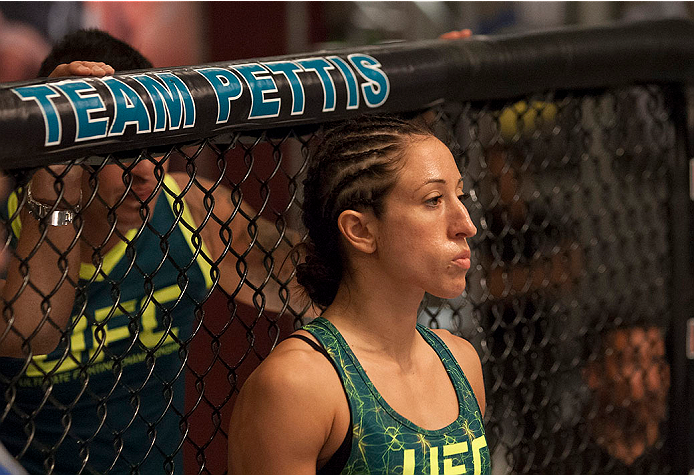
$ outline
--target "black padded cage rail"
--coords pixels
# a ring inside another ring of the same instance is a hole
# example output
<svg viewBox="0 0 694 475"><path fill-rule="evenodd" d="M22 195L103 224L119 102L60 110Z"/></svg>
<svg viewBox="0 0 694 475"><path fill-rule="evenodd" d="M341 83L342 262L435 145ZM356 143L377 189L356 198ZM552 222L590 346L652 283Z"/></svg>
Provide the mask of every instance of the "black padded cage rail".
<svg viewBox="0 0 694 475"><path fill-rule="evenodd" d="M3 215L7 283L3 292L0 343L0 439L17 460L33 473L225 473L228 416L241 382L281 339L310 317L310 308L295 289L289 248L300 240L301 174L326 124L367 113L394 114L427 122L458 158L470 196L466 202L479 232L471 241L473 264L465 293L449 302L428 296L421 305L421 322L447 328L471 340L482 358L487 396L486 427L494 473L687 473L694 468L694 334L690 218L691 103L688 86L694 64L694 23L672 20L583 29L569 28L529 34L401 43L207 65L117 73L114 77L37 80L0 86L0 166L10 178ZM54 234L54 228L28 214L27 182L37 169L54 165L52 194L76 214L67 237ZM79 207L67 197L70 172L82 173ZM78 248L82 263L78 277L71 259ZM52 335L50 349L37 349L44 335ZM90 221L90 209L102 210L103 221ZM149 189L140 173L155 177ZM29 320L36 322L36 331L21 326ZM37 237L29 245L21 232ZM67 293L69 309L59 307Z"/></svg>

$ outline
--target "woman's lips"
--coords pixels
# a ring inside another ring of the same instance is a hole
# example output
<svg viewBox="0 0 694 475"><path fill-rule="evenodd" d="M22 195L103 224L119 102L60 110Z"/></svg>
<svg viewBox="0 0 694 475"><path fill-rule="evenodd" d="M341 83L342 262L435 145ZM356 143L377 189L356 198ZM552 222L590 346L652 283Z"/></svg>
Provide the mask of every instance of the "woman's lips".
<svg viewBox="0 0 694 475"><path fill-rule="evenodd" d="M468 258L458 258L453 261L455 265L465 269L469 269L471 265L470 259Z"/></svg>
<svg viewBox="0 0 694 475"><path fill-rule="evenodd" d="M134 187L130 190L135 194L136 194L140 201L144 201L148 199L151 195L154 189L150 188L136 188Z"/></svg>
<svg viewBox="0 0 694 475"><path fill-rule="evenodd" d="M469 269L471 265L470 254L469 250L457 256L452 260L454 264L460 267L465 269Z"/></svg>

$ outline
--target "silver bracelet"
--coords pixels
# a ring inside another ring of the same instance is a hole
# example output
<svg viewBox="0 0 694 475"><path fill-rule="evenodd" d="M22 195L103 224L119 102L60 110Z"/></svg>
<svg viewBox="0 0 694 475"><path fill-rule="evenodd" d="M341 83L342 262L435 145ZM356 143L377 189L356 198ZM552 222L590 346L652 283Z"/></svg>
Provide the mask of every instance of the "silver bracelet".
<svg viewBox="0 0 694 475"><path fill-rule="evenodd" d="M26 190L27 206L30 215L39 220L42 220L47 217L46 224L52 226L63 226L72 223L76 214L81 208L82 196L82 192L81 188L79 202L73 206L73 209L57 209L53 210L53 205L47 205L35 200L31 192L31 181L27 186Z"/></svg>

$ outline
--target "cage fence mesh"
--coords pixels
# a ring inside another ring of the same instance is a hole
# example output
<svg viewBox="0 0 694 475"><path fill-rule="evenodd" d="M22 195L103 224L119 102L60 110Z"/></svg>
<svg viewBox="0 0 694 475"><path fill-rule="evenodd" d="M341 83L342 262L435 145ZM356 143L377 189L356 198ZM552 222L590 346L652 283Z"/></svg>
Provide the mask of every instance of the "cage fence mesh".
<svg viewBox="0 0 694 475"><path fill-rule="evenodd" d="M310 318L310 308L293 283L293 261L288 250L302 238L299 216L302 174L323 127L235 133L155 151L137 150L129 161L107 156L102 164L70 163L83 169L84 192L68 245L82 249L79 281L69 275L67 244L52 241L49 226L40 225L41 236L32 250L15 250L18 219L25 216L27 174L15 173L5 216L6 263L13 254L24 283L4 306L3 318L10 324L2 339L21 338L21 354L2 359L0 428L5 446L33 473L172 473L183 465L185 473L225 474L228 417L241 383L276 344ZM605 90L548 92L507 101L448 103L421 115L453 151L464 173L468 207L479 232L471 241L473 264L465 293L450 302L428 296L421 306L420 321L432 327L447 328L471 340L482 358L487 396L486 428L495 474L671 473L665 449L668 420L669 365L664 349L670 313L669 186L675 154L672 94L667 87L647 85ZM57 348L46 355L32 354L32 335L15 330L23 293L39 295L43 329L56 334ZM62 275L47 288L32 269L41 247ZM62 326L52 305L59 287L76 294L72 317ZM55 169L55 191L62 191L67 170ZM102 221L91 221L90 208Z"/></svg>

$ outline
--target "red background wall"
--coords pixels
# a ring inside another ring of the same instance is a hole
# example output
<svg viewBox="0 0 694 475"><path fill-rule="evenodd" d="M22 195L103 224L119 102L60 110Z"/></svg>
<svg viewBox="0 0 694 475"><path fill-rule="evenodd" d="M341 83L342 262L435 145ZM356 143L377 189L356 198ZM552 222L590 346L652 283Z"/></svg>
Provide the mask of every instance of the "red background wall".
<svg viewBox="0 0 694 475"><path fill-rule="evenodd" d="M227 463L227 433L230 414L238 389L263 358L268 354L276 337L281 340L293 331L293 317L285 314L274 324L275 315L267 313L260 317L256 309L241 304L237 304L236 315L221 336L217 337L229 320L233 306L221 292L216 292L205 306L205 323L209 330L201 329L191 343L189 368L193 371L187 371L186 410L190 414L188 439L184 445L185 473L225 474ZM274 56L288 53L286 42L286 20L288 3L284 2L208 2L205 7L207 60L212 62ZM307 6L313 27L308 29L309 43L318 43L325 34L322 29L320 2ZM254 172L261 177L268 176L273 167L270 147L264 146L254 153ZM271 184L271 203L280 209L288 201L287 184L278 179ZM260 203L259 183L251 181L243 185L244 198L257 210ZM243 158L240 151L228 157L228 178L235 181L242 172L244 166L234 166ZM253 323L253 350L249 343L250 334L247 330Z"/></svg>

